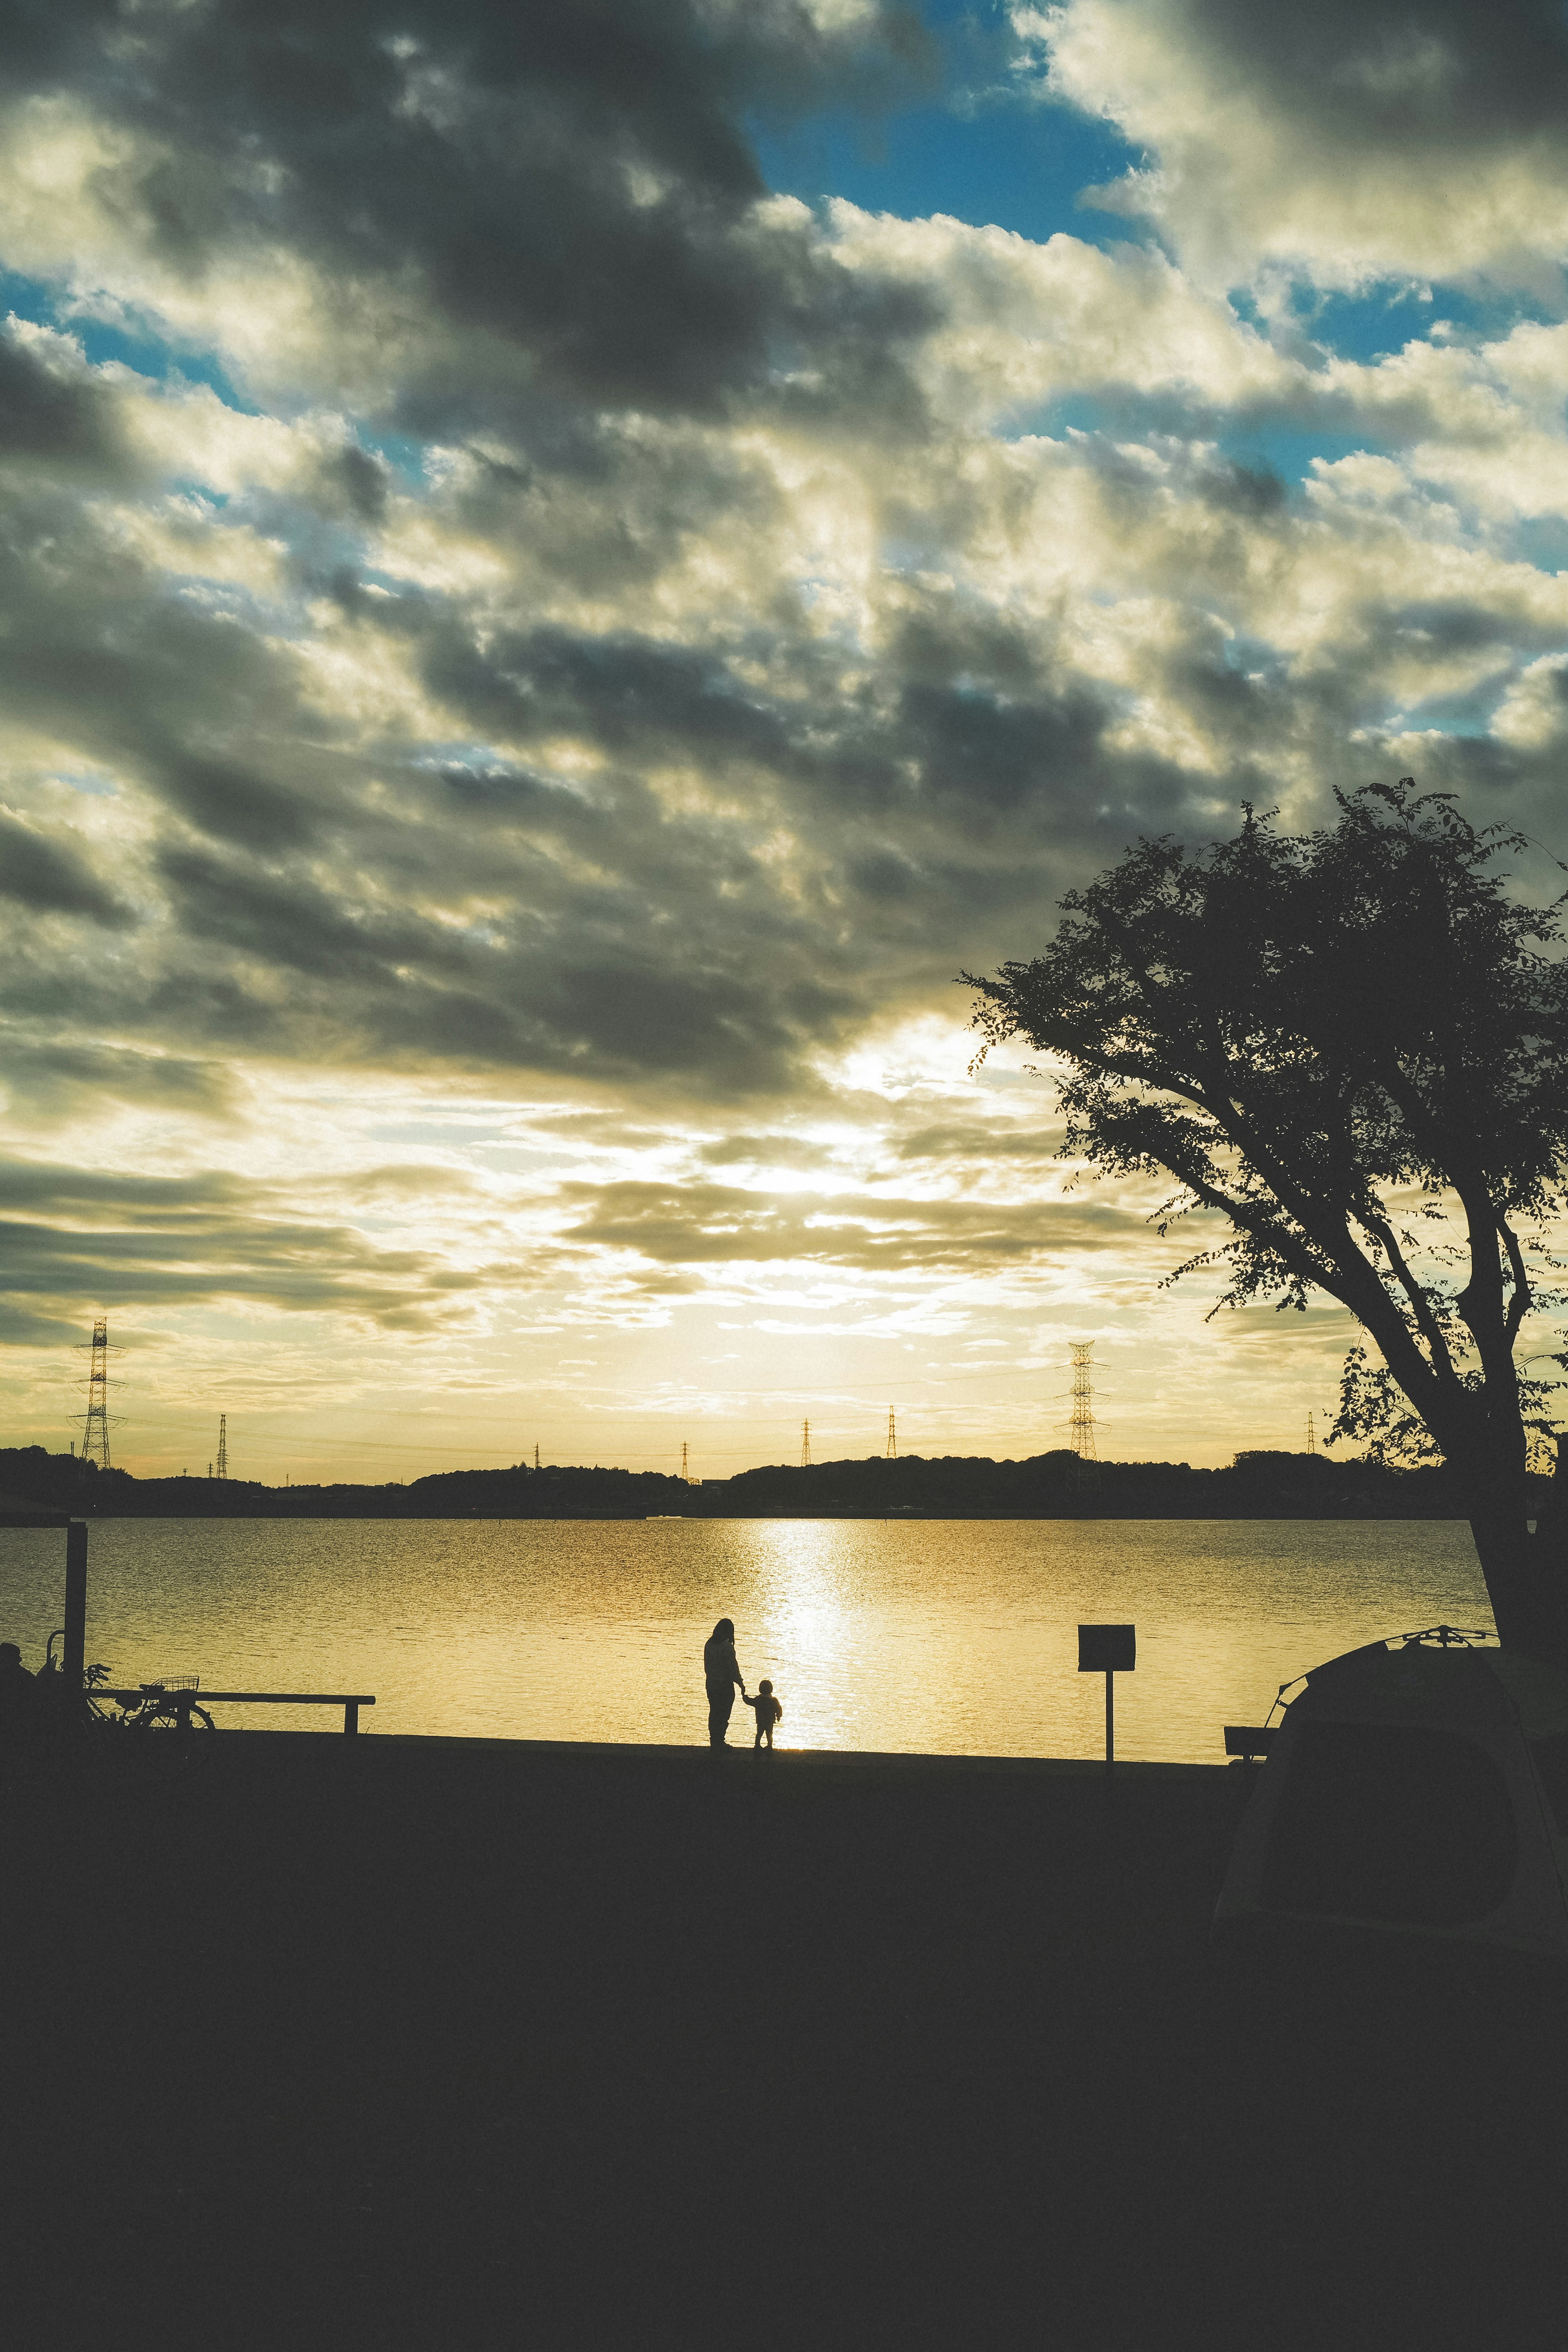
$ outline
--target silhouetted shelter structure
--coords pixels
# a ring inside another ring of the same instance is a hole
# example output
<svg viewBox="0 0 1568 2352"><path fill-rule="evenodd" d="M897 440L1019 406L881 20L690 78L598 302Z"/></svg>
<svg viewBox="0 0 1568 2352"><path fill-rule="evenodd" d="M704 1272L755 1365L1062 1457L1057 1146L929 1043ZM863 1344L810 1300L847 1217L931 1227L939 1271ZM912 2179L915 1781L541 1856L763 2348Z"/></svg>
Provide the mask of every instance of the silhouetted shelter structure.
<svg viewBox="0 0 1568 2352"><path fill-rule="evenodd" d="M1215 1936L1223 1941L1313 1925L1496 1945L1568 1961L1568 1675L1532 1654L1489 1646L1442 1627L1349 1652L1312 1671L1275 1731L1239 1832L1216 1915Z"/></svg>
<svg viewBox="0 0 1568 2352"><path fill-rule="evenodd" d="M19 1497L0 1494L0 1528L57 1528L67 1531L61 1668L70 1689L80 1687L85 1662L88 1530L86 1521Z"/></svg>
<svg viewBox="0 0 1568 2352"><path fill-rule="evenodd" d="M68 1513L5 1493L0 1493L0 1528L68 1528L71 1522Z"/></svg>

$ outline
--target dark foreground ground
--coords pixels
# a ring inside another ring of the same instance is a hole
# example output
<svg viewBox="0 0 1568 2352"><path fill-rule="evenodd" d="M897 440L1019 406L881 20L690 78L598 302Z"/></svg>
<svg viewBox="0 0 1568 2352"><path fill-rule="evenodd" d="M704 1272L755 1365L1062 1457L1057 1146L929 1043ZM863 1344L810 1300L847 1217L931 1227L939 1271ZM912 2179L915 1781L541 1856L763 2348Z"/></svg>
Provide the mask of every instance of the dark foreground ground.
<svg viewBox="0 0 1568 2352"><path fill-rule="evenodd" d="M1568 1987L1417 1949L1220 1965L1207 1929L1246 1774L1212 1768L1122 1767L1112 1794L1091 1768L362 1738L221 1734L209 1769L170 1789L91 1774L74 1787L11 1787L0 1800L5 2032L2 2315L16 2344L488 2347L928 2346L1561 2347L1568 2337Z"/></svg>

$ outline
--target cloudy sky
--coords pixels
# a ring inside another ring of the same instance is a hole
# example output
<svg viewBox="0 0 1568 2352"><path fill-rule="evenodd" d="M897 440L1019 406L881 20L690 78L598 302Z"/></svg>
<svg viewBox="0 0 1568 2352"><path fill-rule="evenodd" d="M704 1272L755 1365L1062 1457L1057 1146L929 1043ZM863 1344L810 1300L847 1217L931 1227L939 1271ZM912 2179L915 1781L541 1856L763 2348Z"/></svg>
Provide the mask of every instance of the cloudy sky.
<svg viewBox="0 0 1568 2352"><path fill-rule="evenodd" d="M1228 831L1246 796L1312 823L1335 786L1411 772L1563 847L1558 782L1568 704L1568 24L1555 4L1127 0L894 10L873 0L25 0L0 9L0 594L5 1436L66 1446L96 1313L111 1322L116 1459L146 1473L207 1464L224 1408L237 1475L383 1478L532 1456L721 1473L796 1454L807 1413L818 1456L880 1451L891 1404L907 1451L1029 1454L1062 1442L1069 1339L1096 1339L1106 1453L1219 1462L1242 1444L1293 1444L1333 1395L1337 1317L1228 1317L1206 1328L1202 1284L1167 1293L1145 1198L1071 1181L1046 1081L1006 1056L970 1079L967 998L953 976L1042 945L1056 898L1142 833Z"/></svg>

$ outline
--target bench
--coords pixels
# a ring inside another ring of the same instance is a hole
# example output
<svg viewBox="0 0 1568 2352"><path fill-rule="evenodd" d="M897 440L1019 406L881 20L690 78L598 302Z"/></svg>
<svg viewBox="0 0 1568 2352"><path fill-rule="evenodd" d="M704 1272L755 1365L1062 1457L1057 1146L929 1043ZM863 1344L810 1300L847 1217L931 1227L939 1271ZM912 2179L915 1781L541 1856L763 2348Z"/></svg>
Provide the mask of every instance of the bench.
<svg viewBox="0 0 1568 2352"><path fill-rule="evenodd" d="M164 1686L169 1696L178 1704L207 1706L215 1703L341 1706L344 1709L343 1733L348 1736L359 1733L359 1708L376 1705L373 1695L272 1694L230 1691L207 1691L197 1688L181 1689L172 1683ZM89 1694L94 1698L110 1698L123 1706L138 1704L148 1695L145 1689L99 1688Z"/></svg>
<svg viewBox="0 0 1568 2352"><path fill-rule="evenodd" d="M1268 1755L1273 1736L1273 1727L1246 1727L1226 1725L1224 1728L1225 1753L1228 1757L1250 1763Z"/></svg>

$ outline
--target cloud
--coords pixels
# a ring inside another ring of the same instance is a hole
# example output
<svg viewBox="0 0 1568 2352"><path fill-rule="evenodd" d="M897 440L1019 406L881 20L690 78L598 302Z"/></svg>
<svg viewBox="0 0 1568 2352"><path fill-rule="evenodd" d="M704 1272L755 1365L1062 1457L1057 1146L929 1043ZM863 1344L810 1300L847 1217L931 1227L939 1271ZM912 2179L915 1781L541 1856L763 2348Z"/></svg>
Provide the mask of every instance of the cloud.
<svg viewBox="0 0 1568 2352"><path fill-rule="evenodd" d="M4 1040L4 1084L13 1105L22 1103L35 1115L118 1102L152 1105L173 1113L222 1118L235 1110L236 1091L231 1071L223 1064L171 1055L120 1050L74 1038L28 1037L15 1030Z"/></svg>
<svg viewBox="0 0 1568 2352"><path fill-rule="evenodd" d="M1481 13L1463 0L1375 0L1371 6L1333 0L1307 13L1261 6L1253 0L1069 0L1060 7L1014 6L1013 26L1038 58L1050 93L1113 121L1150 159L1096 196L1107 207L1155 221L1173 240L1184 267L1207 286L1239 285L1272 268L1342 289L1382 278L1487 278L1560 299L1568 248L1568 35L1559 16L1527 0L1500 0Z"/></svg>
<svg viewBox="0 0 1568 2352"><path fill-rule="evenodd" d="M118 927L133 920L131 911L106 887L74 845L53 839L0 808L0 895L38 912L83 916L97 923Z"/></svg>
<svg viewBox="0 0 1568 2352"><path fill-rule="evenodd" d="M975 1272L998 1264L1064 1257L1083 1251L1113 1248L1147 1231L1143 1219L1108 1202L1033 1202L1009 1206L956 1200L918 1200L884 1195L771 1198L735 1187L698 1183L673 1185L630 1181L592 1188L562 1186L564 1202L588 1195L591 1205L565 1230L571 1240L623 1249L663 1264L770 1262L819 1263L878 1272Z"/></svg>
<svg viewBox="0 0 1568 2352"><path fill-rule="evenodd" d="M747 112L794 111L825 96L875 106L928 70L927 47L909 17L871 4L822 11L785 0L601 0L591 9L563 0L506 12L475 0L403 7L392 20L354 4L324 8L283 0L263 12L238 5L141 14L135 73L119 70L112 16L73 9L57 38L30 40L13 54L6 133L17 265L67 281L89 302L112 291L188 334L213 310L250 378L271 386L280 366L326 384L352 379L361 398L427 432L435 418L481 412L486 399L569 395L708 411L768 366L771 336L832 309L846 289L815 282L810 251L789 226L758 217L764 185L740 121Z"/></svg>
<svg viewBox="0 0 1568 2352"><path fill-rule="evenodd" d="M1561 240L1553 26L1439 10L1302 20L1194 0L1082 0L1019 23L1032 74L1143 142L1148 163L1103 245L1075 215L1039 239L932 207L916 218L770 193L751 142L758 122L895 105L925 71L921 42L885 7L706 0L374 11L214 5L136 11L134 71L120 11L60 9L17 23L0 125L0 249L23 311L0 341L0 1014L13 1129L48 1181L11 1203L19 1332L122 1294L181 1314L371 1317L446 1347L465 1318L667 1331L729 1288L775 1317L943 1286L944 1313L1011 1316L1025 1291L1072 1302L1075 1265L1129 1314L1154 1265L1136 1202L1060 1193L1048 1104L969 1086L955 973L1040 948L1060 896L1145 832L1208 838L1250 797L1313 822L1334 785L1408 771L1547 836L1557 823L1568 634L1568 327L1413 299L1438 268L1551 293ZM1323 292L1385 273L1412 293L1375 352L1339 348ZM70 1191L70 1168L109 1168L101 1194Z"/></svg>
<svg viewBox="0 0 1568 2352"><path fill-rule="evenodd" d="M9 468L30 460L89 479L122 478L131 470L111 392L81 364L80 355L68 341L13 318L0 335L0 466Z"/></svg>
<svg viewBox="0 0 1568 2352"><path fill-rule="evenodd" d="M7 1293L34 1319L46 1301L61 1311L42 1317L46 1332L61 1326L71 1305L99 1313L239 1301L289 1313L332 1313L396 1329L418 1330L436 1324L458 1290L474 1286L424 1253L378 1248L351 1228L283 1213L267 1190L219 1171L140 1177L7 1159L0 1161L0 1233L4 1236Z"/></svg>

